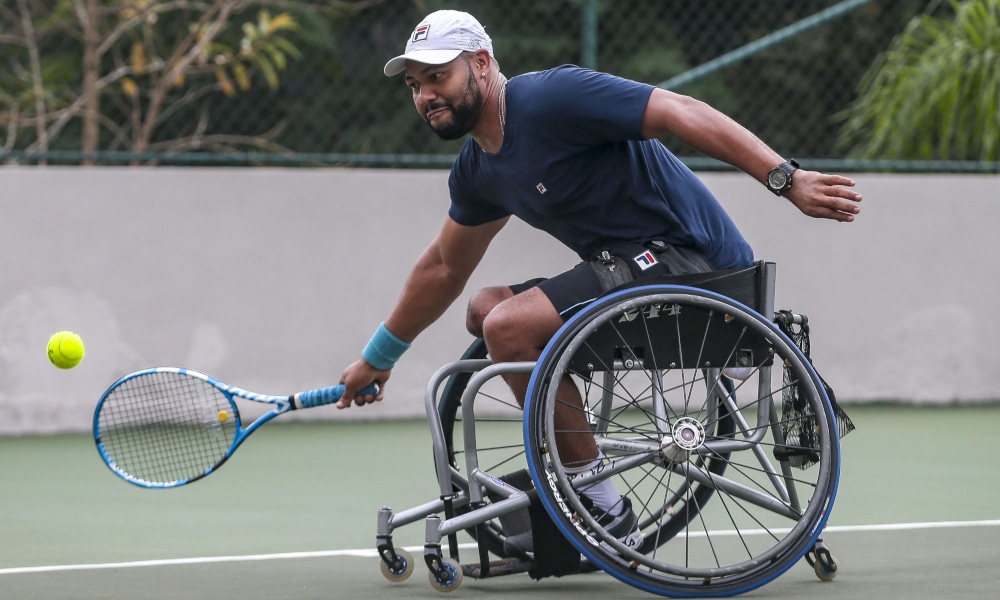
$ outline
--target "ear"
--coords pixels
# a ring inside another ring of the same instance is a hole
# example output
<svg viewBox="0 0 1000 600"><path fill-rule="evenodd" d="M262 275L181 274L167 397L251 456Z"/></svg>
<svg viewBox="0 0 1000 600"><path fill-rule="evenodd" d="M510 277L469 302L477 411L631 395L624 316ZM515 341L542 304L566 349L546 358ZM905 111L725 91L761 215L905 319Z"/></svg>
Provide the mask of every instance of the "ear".
<svg viewBox="0 0 1000 600"><path fill-rule="evenodd" d="M489 52L483 48L473 53L472 64L476 72L488 72L491 62L491 58Z"/></svg>

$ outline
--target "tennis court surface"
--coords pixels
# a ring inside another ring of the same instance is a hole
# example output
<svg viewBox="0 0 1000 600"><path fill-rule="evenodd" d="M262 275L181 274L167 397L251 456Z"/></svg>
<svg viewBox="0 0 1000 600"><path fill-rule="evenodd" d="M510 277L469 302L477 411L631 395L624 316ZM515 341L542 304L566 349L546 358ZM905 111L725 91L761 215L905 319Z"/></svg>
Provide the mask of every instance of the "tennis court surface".
<svg viewBox="0 0 1000 600"><path fill-rule="evenodd" d="M89 435L0 437L0 469L3 479L0 501L0 599L188 598L197 599L443 598L429 586L423 564L402 584L383 579L374 550L376 512L382 506L404 509L437 497L427 424L415 421L369 422L276 422L257 432L223 469L205 480L175 490L144 490L114 477L99 459ZM840 490L824 539L838 560L841 572L833 583L820 582L804 562L745 598L847 598L858 599L991 598L1000 587L1000 435L1000 404L956 407L846 406L858 429L842 441L843 467ZM600 573L536 581L525 575L466 581L450 598L484 598L514 595L520 598L655 598ZM395 531L396 543L420 548L424 526L418 523ZM462 558L475 560L471 547Z"/></svg>

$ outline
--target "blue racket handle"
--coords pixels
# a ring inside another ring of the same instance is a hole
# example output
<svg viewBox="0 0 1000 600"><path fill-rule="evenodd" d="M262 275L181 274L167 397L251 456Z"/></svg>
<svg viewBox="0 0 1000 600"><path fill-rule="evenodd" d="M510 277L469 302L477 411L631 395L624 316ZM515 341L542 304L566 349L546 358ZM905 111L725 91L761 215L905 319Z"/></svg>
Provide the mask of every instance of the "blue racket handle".
<svg viewBox="0 0 1000 600"><path fill-rule="evenodd" d="M335 386L301 392L295 395L295 399L296 403L299 408L310 408L334 403L341 399L344 392L344 385L340 384ZM363 396L368 395L377 396L379 392L379 388L378 383L373 383L358 391L355 396Z"/></svg>

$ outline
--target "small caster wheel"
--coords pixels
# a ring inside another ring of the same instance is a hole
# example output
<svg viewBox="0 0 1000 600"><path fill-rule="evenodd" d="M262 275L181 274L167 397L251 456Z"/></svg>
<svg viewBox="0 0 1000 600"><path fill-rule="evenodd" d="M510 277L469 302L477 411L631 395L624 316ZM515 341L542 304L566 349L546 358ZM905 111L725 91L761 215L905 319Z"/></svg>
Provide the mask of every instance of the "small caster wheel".
<svg viewBox="0 0 1000 600"><path fill-rule="evenodd" d="M383 576L390 581L395 582L401 582L407 579L414 572L414 563L412 555L404 550L400 549L395 551L397 559L391 567L385 560L380 561L380 566Z"/></svg>
<svg viewBox="0 0 1000 600"><path fill-rule="evenodd" d="M451 592L459 588L464 578L464 573L459 563L452 558L441 559L443 581L432 570L428 574L428 578L431 586L440 592Z"/></svg>
<svg viewBox="0 0 1000 600"><path fill-rule="evenodd" d="M838 568L836 558L832 555L827 547L822 540L818 539L811 550L805 554L806 561L813 567L818 578L823 581L831 581L836 577Z"/></svg>
<svg viewBox="0 0 1000 600"><path fill-rule="evenodd" d="M818 578L823 581L833 581L837 574L838 566L835 557L827 552L823 553L819 553L813 567Z"/></svg>

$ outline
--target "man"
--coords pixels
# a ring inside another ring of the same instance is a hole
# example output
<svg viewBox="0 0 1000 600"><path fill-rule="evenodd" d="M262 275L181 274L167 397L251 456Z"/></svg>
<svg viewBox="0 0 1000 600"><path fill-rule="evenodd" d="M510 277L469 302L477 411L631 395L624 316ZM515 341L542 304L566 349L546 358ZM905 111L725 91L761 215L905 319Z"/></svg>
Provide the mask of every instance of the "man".
<svg viewBox="0 0 1000 600"><path fill-rule="evenodd" d="M452 203L442 229L414 265L394 311L379 327L359 359L342 373L345 394L338 407L351 407L354 392L373 381L385 384L396 361L419 333L435 321L459 295L494 237L513 215L548 233L578 253L583 262L556 277L481 290L470 301L467 319L468 331L483 338L494 362L533 361L567 318L603 292L634 277L665 273L680 274L751 265L753 251L707 187L656 139L671 134L705 154L738 167L792 203L807 216L852 222L862 196L846 188L855 183L844 177L797 169L741 126L701 102L659 88L572 66L521 75L508 81L493 54L492 43L481 24L468 13L444 10L430 14L414 30L403 54L388 61L383 72L390 77L404 72L417 111L441 138L449 140L469 135L448 179ZM639 541L631 504L607 480L582 491L609 532L619 532L630 546ZM590 434L575 434L558 439L560 457L581 473L600 467L602 458ZM555 418L566 431L590 431L582 412L568 407ZM506 376L515 396L523 403L528 375ZM559 389L560 399L572 403L579 393L566 382ZM383 399L384 385L378 397L353 398L359 406Z"/></svg>

